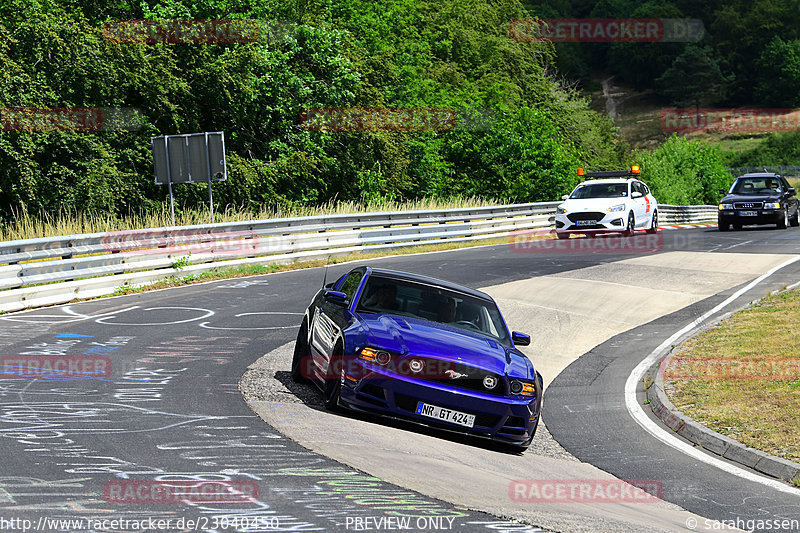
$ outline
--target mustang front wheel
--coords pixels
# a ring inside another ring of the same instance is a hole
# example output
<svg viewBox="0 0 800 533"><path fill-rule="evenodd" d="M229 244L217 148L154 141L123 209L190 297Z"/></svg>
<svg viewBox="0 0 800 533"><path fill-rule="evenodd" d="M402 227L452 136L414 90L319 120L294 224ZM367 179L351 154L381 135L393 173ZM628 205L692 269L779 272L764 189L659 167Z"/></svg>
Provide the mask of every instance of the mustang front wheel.
<svg viewBox="0 0 800 533"><path fill-rule="evenodd" d="M299 383L308 381L307 376L304 375L302 369L302 365L311 362L307 359L310 357L310 352L307 341L307 329L305 319L300 328L295 344L291 368L290 375L293 381Z"/></svg>

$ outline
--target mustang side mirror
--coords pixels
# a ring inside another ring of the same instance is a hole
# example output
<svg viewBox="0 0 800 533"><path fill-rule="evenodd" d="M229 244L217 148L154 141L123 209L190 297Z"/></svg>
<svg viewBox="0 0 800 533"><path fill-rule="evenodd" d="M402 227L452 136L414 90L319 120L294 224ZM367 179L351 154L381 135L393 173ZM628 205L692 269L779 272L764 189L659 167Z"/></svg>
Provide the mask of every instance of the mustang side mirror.
<svg viewBox="0 0 800 533"><path fill-rule="evenodd" d="M342 292L330 290L326 290L323 294L324 300L335 305L346 306L347 304L347 295Z"/></svg>
<svg viewBox="0 0 800 533"><path fill-rule="evenodd" d="M515 345L525 346L530 345L531 339L529 335L522 333L514 331L512 334L512 340Z"/></svg>

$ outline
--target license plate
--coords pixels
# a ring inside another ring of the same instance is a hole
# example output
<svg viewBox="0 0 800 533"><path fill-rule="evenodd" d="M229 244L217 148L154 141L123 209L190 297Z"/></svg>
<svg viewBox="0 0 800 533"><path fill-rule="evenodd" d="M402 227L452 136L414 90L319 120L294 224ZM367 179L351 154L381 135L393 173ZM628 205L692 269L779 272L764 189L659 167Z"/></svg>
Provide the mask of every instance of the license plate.
<svg viewBox="0 0 800 533"><path fill-rule="evenodd" d="M437 406L419 402L417 406L416 413L423 416L460 425L471 428L473 427L475 419L475 415L465 413Z"/></svg>
<svg viewBox="0 0 800 533"><path fill-rule="evenodd" d="M758 216L758 212L756 211L739 211L739 216Z"/></svg>
<svg viewBox="0 0 800 533"><path fill-rule="evenodd" d="M580 220L576 222L577 227L578 226L585 226L594 225L598 223L596 221L588 220Z"/></svg>

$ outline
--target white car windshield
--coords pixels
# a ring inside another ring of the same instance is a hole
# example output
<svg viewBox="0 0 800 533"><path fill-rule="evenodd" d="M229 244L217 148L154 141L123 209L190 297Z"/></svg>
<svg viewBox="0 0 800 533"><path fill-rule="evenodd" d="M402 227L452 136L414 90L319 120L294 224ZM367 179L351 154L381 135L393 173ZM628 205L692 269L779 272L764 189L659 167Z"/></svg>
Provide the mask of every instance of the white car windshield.
<svg viewBox="0 0 800 533"><path fill-rule="evenodd" d="M594 183L596 184L579 185L573 192L569 198L574 199L612 198L627 197L628 193L628 187L627 183Z"/></svg>

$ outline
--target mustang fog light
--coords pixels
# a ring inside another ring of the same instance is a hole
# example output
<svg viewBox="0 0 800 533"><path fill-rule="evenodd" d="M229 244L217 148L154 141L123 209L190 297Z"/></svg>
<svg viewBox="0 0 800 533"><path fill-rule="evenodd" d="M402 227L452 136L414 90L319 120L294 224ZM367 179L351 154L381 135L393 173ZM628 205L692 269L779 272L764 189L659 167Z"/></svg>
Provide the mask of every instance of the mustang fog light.
<svg viewBox="0 0 800 533"><path fill-rule="evenodd" d="M521 393L523 389L523 384L520 382L515 380L510 383L510 388L512 393L515 394L519 394Z"/></svg>
<svg viewBox="0 0 800 533"><path fill-rule="evenodd" d="M391 356L388 352L382 351L378 351L375 357L375 360L378 364L386 366L391 360Z"/></svg>
<svg viewBox="0 0 800 533"><path fill-rule="evenodd" d="M424 362L418 359L413 359L409 361L409 368L412 372L416 374L422 371L424 367Z"/></svg>
<svg viewBox="0 0 800 533"><path fill-rule="evenodd" d="M494 389L497 385L498 384L498 380L496 376L490 375L486 375L483 380L483 384L486 389L490 390Z"/></svg>

